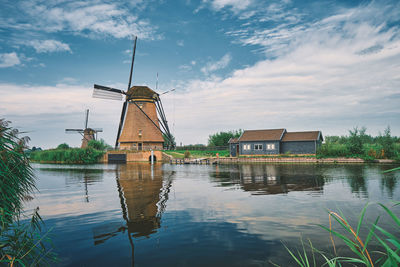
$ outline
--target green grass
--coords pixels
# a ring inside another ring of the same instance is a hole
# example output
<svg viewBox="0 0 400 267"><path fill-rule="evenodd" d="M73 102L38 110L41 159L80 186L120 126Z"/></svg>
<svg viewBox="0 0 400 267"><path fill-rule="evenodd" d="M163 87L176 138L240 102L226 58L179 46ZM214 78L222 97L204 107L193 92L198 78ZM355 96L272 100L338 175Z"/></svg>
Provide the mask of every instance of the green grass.
<svg viewBox="0 0 400 267"><path fill-rule="evenodd" d="M52 149L40 151L35 151L30 154L30 160L36 162L46 163L50 163L85 164L97 163L102 156L104 155L105 151L97 150L89 147L84 149L80 148L56 149Z"/></svg>

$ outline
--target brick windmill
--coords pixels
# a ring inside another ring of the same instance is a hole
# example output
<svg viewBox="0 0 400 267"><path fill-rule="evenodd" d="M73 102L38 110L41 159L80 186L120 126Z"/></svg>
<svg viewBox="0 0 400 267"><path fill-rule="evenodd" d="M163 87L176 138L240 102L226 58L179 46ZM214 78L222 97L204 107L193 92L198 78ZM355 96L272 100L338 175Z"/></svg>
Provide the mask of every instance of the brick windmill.
<svg viewBox="0 0 400 267"><path fill-rule="evenodd" d="M134 42L131 66L128 86L126 91L109 87L94 84L93 97L106 99L121 100L125 94L125 100L123 104L116 140L115 148L125 149L132 150L151 150L149 149L159 150L163 149L164 139L168 140L170 147L174 146L173 138L170 132L160 97L158 93L146 86L131 86L133 69L136 49L137 37L135 37Z"/></svg>
<svg viewBox="0 0 400 267"><path fill-rule="evenodd" d="M86 148L90 140L96 140L97 138L97 133L104 131L100 128L89 128L88 126L88 122L89 110L88 108L85 112L85 119L84 128L82 129L65 129L65 132L68 133L78 133L82 135L82 141L81 148Z"/></svg>

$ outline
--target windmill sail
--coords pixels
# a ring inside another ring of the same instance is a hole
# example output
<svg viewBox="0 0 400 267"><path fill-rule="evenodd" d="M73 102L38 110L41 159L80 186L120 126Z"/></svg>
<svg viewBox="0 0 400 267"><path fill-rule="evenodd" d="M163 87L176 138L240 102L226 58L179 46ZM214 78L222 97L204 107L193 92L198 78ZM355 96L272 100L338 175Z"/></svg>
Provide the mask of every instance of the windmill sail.
<svg viewBox="0 0 400 267"><path fill-rule="evenodd" d="M91 95L95 98L108 99L114 100L118 100L121 101L122 99L122 95L126 93L121 90L109 87L107 87L95 84L94 86L93 95Z"/></svg>

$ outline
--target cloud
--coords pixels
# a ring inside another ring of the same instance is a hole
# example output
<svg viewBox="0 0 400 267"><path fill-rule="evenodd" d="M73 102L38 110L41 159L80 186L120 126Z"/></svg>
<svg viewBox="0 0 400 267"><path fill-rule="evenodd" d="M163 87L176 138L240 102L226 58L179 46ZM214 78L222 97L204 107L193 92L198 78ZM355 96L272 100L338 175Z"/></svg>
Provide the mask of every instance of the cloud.
<svg viewBox="0 0 400 267"><path fill-rule="evenodd" d="M220 9L228 8L235 12L241 11L246 9L247 8L251 5L253 1L251 0L213 0L209 1L207 0L203 0L203 4L207 4L208 3L211 7L213 9L217 11L222 10Z"/></svg>
<svg viewBox="0 0 400 267"><path fill-rule="evenodd" d="M14 126L23 126L22 131L28 131L31 138L31 145L46 147L54 147L63 142L67 142L72 145L79 146L81 138L78 136L64 134L65 128L83 127L83 111L88 108L90 109L90 124L94 127L102 127L105 131L100 135L109 143L113 143L118 125L122 103L117 101L98 99L92 98L93 86L70 85L65 83L73 78L65 78L62 83L52 86L21 85L9 83L0 83L0 113L2 118L12 121Z"/></svg>
<svg viewBox="0 0 400 267"><path fill-rule="evenodd" d="M21 2L21 8L25 13L23 19L29 18L30 25L25 24L21 19L17 19L2 21L2 25L6 23L8 27L21 30L25 29L48 32L56 32L67 31L92 38L96 38L106 36L111 36L117 38L126 38L136 34L141 39L153 40L163 38L155 33L156 27L151 25L148 20L139 18L138 15L133 14L129 9L141 10L136 5L144 5L144 3L136 3L134 7L130 6L126 6L122 3L111 3L104 1L93 0L91 1L48 1L30 0Z"/></svg>
<svg viewBox="0 0 400 267"><path fill-rule="evenodd" d="M0 68L5 68L15 66L21 64L21 62L17 54L18 53L12 52L10 53L4 53L0 54Z"/></svg>
<svg viewBox="0 0 400 267"><path fill-rule="evenodd" d="M179 46L183 47L184 45L184 40L177 40L176 42L178 46Z"/></svg>
<svg viewBox="0 0 400 267"><path fill-rule="evenodd" d="M30 46L31 46L35 49L37 53L59 52L66 51L71 52L69 45L56 40L32 40L25 43Z"/></svg>
<svg viewBox="0 0 400 267"><path fill-rule="evenodd" d="M180 104L175 107L177 139L187 143L204 143L209 133L230 129L288 128L288 130L321 130L326 134L346 134L348 130L355 126L365 126L375 134L384 129L387 125L391 125L393 134L400 135L400 112L398 106L398 91L400 87L400 26L389 21L400 8L377 7L373 4L352 9L346 9L321 20L295 27L289 26L250 32L240 40L247 45L256 45L264 49L266 58L249 67L236 70L228 78L213 77L207 80L193 80L182 85L174 86L178 89L174 101ZM207 68L203 68L203 72L212 71L226 64L209 64ZM167 104L171 99L162 101Z"/></svg>
<svg viewBox="0 0 400 267"><path fill-rule="evenodd" d="M207 73L213 72L217 70L222 69L228 66L228 65L232 59L231 55L228 53L227 52L220 60L213 62L211 62L207 63L205 67L201 68L201 71L205 74L209 74Z"/></svg>

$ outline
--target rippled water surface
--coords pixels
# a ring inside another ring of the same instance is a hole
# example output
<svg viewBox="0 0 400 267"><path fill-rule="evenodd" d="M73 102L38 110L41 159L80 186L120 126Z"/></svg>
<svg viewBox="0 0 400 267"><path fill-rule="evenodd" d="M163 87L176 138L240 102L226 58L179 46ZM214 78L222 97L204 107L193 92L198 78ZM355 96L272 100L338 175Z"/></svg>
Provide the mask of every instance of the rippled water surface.
<svg viewBox="0 0 400 267"><path fill-rule="evenodd" d="M366 203L371 203L366 215L367 223L372 222L378 215L382 215L381 225L389 230L393 227L390 220L375 203L391 204L394 200L400 200L399 173L382 174L383 170L395 167L388 165L303 165L288 164L274 165L270 164L236 165L180 165L158 164L154 165L133 163L124 165L34 165L40 191L33 200L27 203L27 210L38 206L48 228L52 228L51 235L61 266L255 266L271 266L271 262L284 266L293 266L292 261L283 244L291 248L300 247L300 238L312 240L313 244L321 250L332 252L329 234L317 225L328 225L327 210L341 211L355 226L358 214ZM338 242L337 250L344 255L348 253ZM400 207L395 207L395 212L399 213Z"/></svg>

